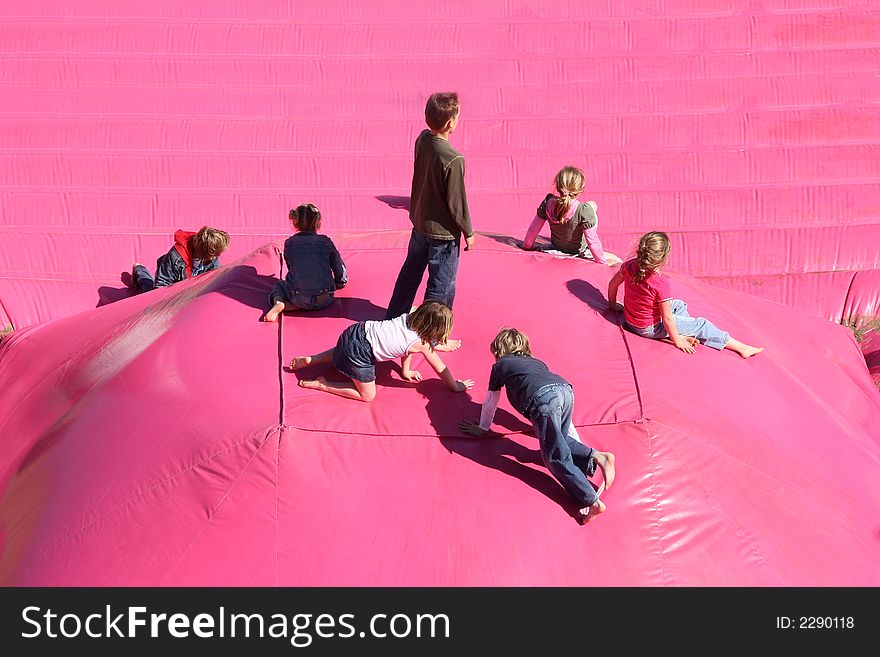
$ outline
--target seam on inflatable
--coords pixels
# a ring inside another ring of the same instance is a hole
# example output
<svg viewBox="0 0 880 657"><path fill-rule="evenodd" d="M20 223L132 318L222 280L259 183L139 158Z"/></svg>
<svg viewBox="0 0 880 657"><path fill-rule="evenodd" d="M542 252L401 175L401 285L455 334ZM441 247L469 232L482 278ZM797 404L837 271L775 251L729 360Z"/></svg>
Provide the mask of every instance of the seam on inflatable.
<svg viewBox="0 0 880 657"><path fill-rule="evenodd" d="M279 575L278 569L279 565L279 541L278 537L279 525L279 512L280 470L281 442L286 429L279 427L278 436L278 440L276 446L274 498L275 498L274 537L274 549L273 553L274 559L274 586L278 587Z"/></svg>
<svg viewBox="0 0 880 657"><path fill-rule="evenodd" d="M458 434L401 433L397 434L379 433L372 433L356 431L347 431L327 428L303 427L287 424L279 428L284 431L292 430L313 433L329 433L350 436L390 437L431 438L454 438L469 439L466 435ZM610 427L621 425L638 424L644 421L644 417L635 418L605 422L574 424L575 428ZM529 431L507 431L498 433L503 436L526 435L534 435Z"/></svg>
<svg viewBox="0 0 880 657"><path fill-rule="evenodd" d="M625 330L622 326L618 325L618 328L621 333L621 337L627 352L627 355L630 366L632 372L634 387L637 396L639 407L639 417L637 421L644 421L645 419L644 409L639 382L628 340L627 332Z"/></svg>
<svg viewBox="0 0 880 657"><path fill-rule="evenodd" d="M651 478L650 477L651 497L651 511L655 519L653 523L656 529L656 539L658 543L658 548L657 553L659 561L660 577L660 585L667 586L667 579L665 571L663 538L663 534L661 526L662 522L662 514L658 506L659 501L656 483L657 479L657 474L655 468L655 445L654 436L652 429L655 422L650 419L646 419L642 426L644 428L649 447L649 455Z"/></svg>
<svg viewBox="0 0 880 657"><path fill-rule="evenodd" d="M851 293L854 283L858 271L853 271L846 291L843 297L843 303L840 309L839 316L840 317L839 321L842 322L851 318L848 317L844 317L844 312L846 312L846 309L850 307L849 302Z"/></svg>
<svg viewBox="0 0 880 657"><path fill-rule="evenodd" d="M8 318L9 323L14 327L15 326L11 316L10 315L3 302L2 298L0 298L0 312L4 317ZM4 329L4 324L0 323L0 329Z"/></svg>
<svg viewBox="0 0 880 657"><path fill-rule="evenodd" d="M230 484L224 492L219 501L212 507L209 515L202 523L198 533L193 537L180 557L177 561L168 571L162 581L162 586L171 578L172 578L180 564L181 564L194 546L214 517L215 513L227 496L230 491L234 488L262 448L268 441L274 431L278 431L278 427L273 427L268 430L264 439L257 448L251 457L241 470L238 475ZM86 528L84 528L78 531L82 531ZM79 532L75 532L71 536L75 534Z"/></svg>
<svg viewBox="0 0 880 657"><path fill-rule="evenodd" d="M278 360L277 364L277 368L279 384L279 407L278 424L279 428L284 427L284 419L286 410L285 399L284 370L283 343L284 318L282 312L277 318L277 356ZM279 251L275 251L279 261L278 276L280 280L284 280L283 273L283 254Z"/></svg>

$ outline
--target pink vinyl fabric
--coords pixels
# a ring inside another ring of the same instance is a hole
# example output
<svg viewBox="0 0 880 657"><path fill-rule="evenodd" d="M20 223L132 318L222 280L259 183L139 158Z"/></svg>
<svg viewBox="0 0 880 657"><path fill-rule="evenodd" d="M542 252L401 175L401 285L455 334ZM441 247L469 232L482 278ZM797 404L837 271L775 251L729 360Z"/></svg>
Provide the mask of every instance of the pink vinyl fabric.
<svg viewBox="0 0 880 657"><path fill-rule="evenodd" d="M377 399L368 405L296 386L300 377L341 378L330 366L292 373L283 368L294 356L322 351L353 321L381 317L393 280L375 273L395 270L404 256L406 232L335 234L352 279L327 311L289 314L273 325L258 321L272 282L282 271L279 240L208 275L17 332L0 346L0 488L1 583L8 585L312 585L806 586L880 584L876 530L863 520L880 514L880 399L849 331L818 317L740 293L720 290L674 271L668 274L691 309L767 352L749 360L703 347L693 355L622 331L602 298L613 269L585 261L523 251L485 234L475 251L463 254L453 333L464 345L443 359L456 376L476 379L472 394L450 393L423 362L424 382L407 384L391 362L377 366ZM576 523L574 505L543 466L531 428L502 398L494 427L506 437L479 441L457 431L459 419L477 420L492 361L488 346L502 323L528 332L534 353L575 385L575 423L585 443L617 454L617 480L603 496L609 511L586 528ZM591 569L545 558L548 552L589 555ZM828 569L828 554L846 555Z"/></svg>
<svg viewBox="0 0 880 657"><path fill-rule="evenodd" d="M327 0L181 3L175 0L33 0L0 5L0 325L18 329L0 347L0 584L173 584L878 585L877 540L862 519L877 516L878 395L851 335L827 321L877 317L880 303L880 88L877 84L880 3L831 0L674 0L434 3ZM297 389L281 365L298 351L328 347L349 321L381 316L405 250L413 148L428 93L458 90L463 114L451 142L463 153L478 250L463 255L456 330L467 343L448 363L485 386L489 341L501 323L520 323L550 362L576 382L576 422L594 445L617 451L621 478L607 498L611 511L589 530L574 524L559 489L536 462L535 442L520 419L503 415L511 439L483 444L461 438L454 425L479 406L480 394L449 396L430 378L412 391L387 366L374 404L346 403ZM597 308L610 269L513 249L563 165L583 168L606 250L627 258L640 234L657 228L671 234L674 266L693 310L768 352L749 362L704 350L689 358L669 347L621 333ZM352 281L332 311L266 326L256 322L272 280L283 274L276 250L290 232L286 212L302 202L315 203L324 213L323 231L342 240ZM152 268L178 228L194 230L207 223L228 230L233 239L220 273L134 298L120 279L138 261ZM539 559L548 550L596 555L608 568L583 573ZM861 345L874 377L880 379L875 335ZM816 491L835 510L816 523ZM830 441L845 454L838 461L821 460ZM833 572L821 558L829 553L848 556Z"/></svg>

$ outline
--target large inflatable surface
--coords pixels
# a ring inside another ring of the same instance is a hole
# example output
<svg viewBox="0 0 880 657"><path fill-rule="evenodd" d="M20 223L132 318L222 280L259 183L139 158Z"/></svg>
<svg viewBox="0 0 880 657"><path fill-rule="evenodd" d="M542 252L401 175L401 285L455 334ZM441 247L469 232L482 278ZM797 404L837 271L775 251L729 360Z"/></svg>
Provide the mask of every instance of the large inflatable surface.
<svg viewBox="0 0 880 657"><path fill-rule="evenodd" d="M487 235L462 260L454 333L464 346L442 357L456 376L476 379L473 393L452 394L423 363L424 381L410 385L391 363L378 367L378 395L368 404L298 387L299 377L341 378L330 366L286 372L291 357L324 351L352 321L380 317L392 284L377 274L396 269L404 253L406 232L338 237L353 277L331 310L285 315L277 325L258 321L272 280L282 272L276 243L209 275L16 333L3 348L0 464L2 553L0 582L17 585L298 585L816 586L880 584L876 520L880 515L880 398L847 329L768 301L714 288L684 276L673 276L676 294L689 300L690 309L767 351L749 360L702 347L691 357L664 343L624 333L603 298L611 270L586 261L527 253ZM617 454L617 478L603 497L609 510L586 527L576 522L577 508L543 466L530 426L503 400L495 420L504 438L473 439L458 432L459 419L476 420L493 360L487 347L502 323L529 332L534 352L575 386L575 424L585 444Z"/></svg>
<svg viewBox="0 0 880 657"><path fill-rule="evenodd" d="M864 330L880 312L880 84L880 3L825 0L644 0L581 2L318 0L263 2L144 0L31 0L0 5L0 326L16 329L0 343L0 585L879 585L880 399L865 362L880 380L877 331ZM452 395L432 376L418 386L402 382L394 366L380 368L377 401L364 405L301 389L283 366L292 356L328 348L348 322L381 317L406 248L413 141L422 128L425 98L440 89L460 92L463 115L451 143L462 152L478 247L462 256L455 331L465 345L446 359L456 374L478 380L472 394ZM694 356L621 332L603 302L610 268L515 248L562 165L582 167L605 249L626 257L642 232L665 229L672 239L671 277L692 310L767 351L749 361L703 348ZM483 442L462 436L456 423L477 416L491 362L487 345L501 325L516 325L531 335L536 354L576 385L576 423L585 442L618 455L618 481L603 497L610 511L586 527L579 526L563 491L542 466L529 426L504 403L496 419L506 437ZM271 283L285 273L278 251L289 231L287 212L303 201L317 204L352 276L332 310L260 324ZM173 232L209 224L233 236L220 272L134 297L122 280L135 261L150 265L170 248ZM861 325L859 346L840 321Z"/></svg>

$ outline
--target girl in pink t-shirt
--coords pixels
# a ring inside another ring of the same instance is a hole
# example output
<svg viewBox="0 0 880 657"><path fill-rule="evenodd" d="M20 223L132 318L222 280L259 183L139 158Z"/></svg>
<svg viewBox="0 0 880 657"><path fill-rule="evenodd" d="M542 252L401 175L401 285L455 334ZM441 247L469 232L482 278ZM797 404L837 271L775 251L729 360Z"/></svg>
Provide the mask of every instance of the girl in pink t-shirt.
<svg viewBox="0 0 880 657"><path fill-rule="evenodd" d="M660 269L667 263L670 249L669 237L664 232L652 231L640 237L636 257L623 263L609 283L608 290L608 300L612 309L623 310L623 327L640 336L656 339L666 339L686 353L694 353L697 342L718 350L730 349L746 359L759 353L764 349L742 343L704 318L694 318L689 315L684 301L672 297L668 280L662 276ZM624 287L624 305L617 304L617 292L622 283Z"/></svg>

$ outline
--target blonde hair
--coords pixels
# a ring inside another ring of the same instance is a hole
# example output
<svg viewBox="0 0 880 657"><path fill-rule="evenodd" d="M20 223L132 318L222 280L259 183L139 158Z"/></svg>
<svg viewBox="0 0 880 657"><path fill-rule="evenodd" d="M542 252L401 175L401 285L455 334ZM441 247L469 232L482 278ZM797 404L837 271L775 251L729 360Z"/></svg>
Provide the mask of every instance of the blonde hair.
<svg viewBox="0 0 880 657"><path fill-rule="evenodd" d="M207 226L203 226L192 238L193 252L194 256L200 259L207 260L211 260L217 257L228 249L230 239L228 234L221 230Z"/></svg>
<svg viewBox="0 0 880 657"><path fill-rule="evenodd" d="M530 357L532 356L529 339L525 333L515 328L509 327L503 327L498 333L490 346L491 353L497 358L512 354L518 354Z"/></svg>
<svg viewBox="0 0 880 657"><path fill-rule="evenodd" d="M299 205L297 208L289 210L289 220L297 231L317 232L319 226L321 221L321 213L315 205L307 203Z"/></svg>
<svg viewBox="0 0 880 657"><path fill-rule="evenodd" d="M585 178L583 172L578 168L571 166L566 166L559 171L555 177L554 182L558 195L558 199L555 205L554 212L554 218L556 222L562 222L570 208L572 200L583 192L585 188Z"/></svg>
<svg viewBox="0 0 880 657"><path fill-rule="evenodd" d="M665 232L653 231L643 235L639 241L636 254L636 262L637 270L633 276L632 282L639 285L649 274L654 272L666 262L670 251L670 244L668 236Z"/></svg>
<svg viewBox="0 0 880 657"><path fill-rule="evenodd" d="M446 343L448 337L452 330L453 322L452 310L445 304L438 301L430 300L424 302L407 316L407 327L417 333L422 342L429 345Z"/></svg>

